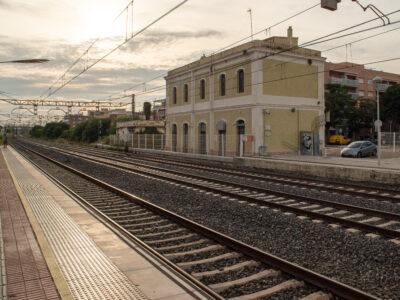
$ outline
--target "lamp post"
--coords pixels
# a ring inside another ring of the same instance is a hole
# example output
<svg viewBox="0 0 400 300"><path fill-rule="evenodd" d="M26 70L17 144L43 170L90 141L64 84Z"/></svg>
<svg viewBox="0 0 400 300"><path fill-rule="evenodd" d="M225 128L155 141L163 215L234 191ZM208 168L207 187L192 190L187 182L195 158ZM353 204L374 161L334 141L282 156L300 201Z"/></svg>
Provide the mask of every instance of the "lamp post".
<svg viewBox="0 0 400 300"><path fill-rule="evenodd" d="M372 80L374 84L376 90L377 96L377 120L375 126L377 130L378 134L378 166L382 165L381 164L381 127L382 123L380 119L380 96L379 91L380 93L380 86L382 82L382 78L380 77L374 77Z"/></svg>

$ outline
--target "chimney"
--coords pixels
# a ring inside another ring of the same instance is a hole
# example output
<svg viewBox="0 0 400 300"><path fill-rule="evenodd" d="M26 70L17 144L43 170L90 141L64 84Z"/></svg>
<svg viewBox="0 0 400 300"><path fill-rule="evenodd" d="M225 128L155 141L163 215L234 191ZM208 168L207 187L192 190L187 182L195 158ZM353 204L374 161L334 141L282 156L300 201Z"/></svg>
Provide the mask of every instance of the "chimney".
<svg viewBox="0 0 400 300"><path fill-rule="evenodd" d="M287 29L287 34L288 38L293 38L293 30L292 26L289 26L288 31Z"/></svg>

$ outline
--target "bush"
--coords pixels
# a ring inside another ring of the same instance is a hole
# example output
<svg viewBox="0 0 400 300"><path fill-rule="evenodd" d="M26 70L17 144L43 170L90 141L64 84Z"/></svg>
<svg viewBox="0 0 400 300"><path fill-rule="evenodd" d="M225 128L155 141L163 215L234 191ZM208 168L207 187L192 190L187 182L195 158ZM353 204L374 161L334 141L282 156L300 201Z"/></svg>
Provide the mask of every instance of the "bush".
<svg viewBox="0 0 400 300"><path fill-rule="evenodd" d="M33 127L30 131L30 136L34 138L41 138L43 134L43 126L41 126L37 125Z"/></svg>
<svg viewBox="0 0 400 300"><path fill-rule="evenodd" d="M52 123L47 123L43 129L42 137L49 139L56 139L60 137L64 131L68 129L69 128L67 124L63 122L50 122Z"/></svg>

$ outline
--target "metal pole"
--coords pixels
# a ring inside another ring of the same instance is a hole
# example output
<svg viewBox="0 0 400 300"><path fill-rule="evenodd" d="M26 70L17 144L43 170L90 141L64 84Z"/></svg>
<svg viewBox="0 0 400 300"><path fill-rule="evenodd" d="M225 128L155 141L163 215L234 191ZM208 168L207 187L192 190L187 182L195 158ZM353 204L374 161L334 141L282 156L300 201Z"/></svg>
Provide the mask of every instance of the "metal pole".
<svg viewBox="0 0 400 300"><path fill-rule="evenodd" d="M251 39L253 42L253 22L252 13L252 9L248 9L248 12L250 16L251 33Z"/></svg>
<svg viewBox="0 0 400 300"><path fill-rule="evenodd" d="M379 87L377 83L377 116L378 134L378 166L382 165L381 164L381 136L380 111L380 100Z"/></svg>
<svg viewBox="0 0 400 300"><path fill-rule="evenodd" d="M396 152L396 132L393 132L393 152Z"/></svg>

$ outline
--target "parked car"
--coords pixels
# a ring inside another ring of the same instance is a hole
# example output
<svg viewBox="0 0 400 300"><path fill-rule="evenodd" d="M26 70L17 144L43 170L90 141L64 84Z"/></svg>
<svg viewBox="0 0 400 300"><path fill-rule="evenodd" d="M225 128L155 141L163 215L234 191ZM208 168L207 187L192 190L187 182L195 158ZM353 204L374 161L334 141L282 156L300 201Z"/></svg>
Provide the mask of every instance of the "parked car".
<svg viewBox="0 0 400 300"><path fill-rule="evenodd" d="M369 141L355 141L357 142L353 142L341 150L341 156L344 157L359 157L359 158L363 157L372 156L376 156L377 152L377 146L371 142Z"/></svg>
<svg viewBox="0 0 400 300"><path fill-rule="evenodd" d="M329 137L329 143L331 144L342 145L346 145L350 143L350 139L347 137L343 135L338 134L334 134Z"/></svg>

